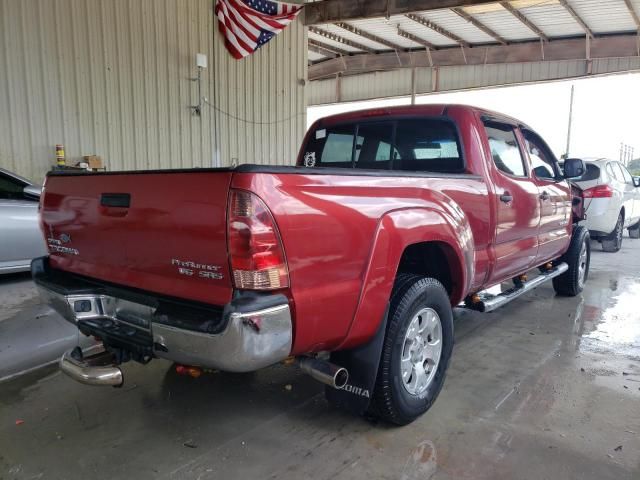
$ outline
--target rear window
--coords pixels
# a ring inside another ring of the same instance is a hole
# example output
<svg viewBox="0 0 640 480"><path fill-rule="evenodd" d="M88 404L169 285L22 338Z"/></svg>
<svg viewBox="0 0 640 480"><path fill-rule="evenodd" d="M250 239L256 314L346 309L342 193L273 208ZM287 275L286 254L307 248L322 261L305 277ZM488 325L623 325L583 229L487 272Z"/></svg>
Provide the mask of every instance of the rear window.
<svg viewBox="0 0 640 480"><path fill-rule="evenodd" d="M328 167L412 171L446 173L460 173L465 171L461 147L455 126L450 121L435 119L403 119L384 121L372 121L357 123L342 124L326 128L319 128L312 132L309 140L303 152L303 165L309 167Z"/></svg>
<svg viewBox="0 0 640 480"><path fill-rule="evenodd" d="M580 182L585 181L590 181L597 180L600 176L600 168L594 164L586 163L586 171L584 175L579 179Z"/></svg>

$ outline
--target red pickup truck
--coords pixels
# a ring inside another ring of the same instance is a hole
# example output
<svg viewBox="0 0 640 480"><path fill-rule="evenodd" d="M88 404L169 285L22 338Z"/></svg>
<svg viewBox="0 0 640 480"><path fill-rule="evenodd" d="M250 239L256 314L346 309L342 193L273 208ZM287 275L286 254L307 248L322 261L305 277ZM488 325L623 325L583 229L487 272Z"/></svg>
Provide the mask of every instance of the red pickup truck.
<svg viewBox="0 0 640 480"><path fill-rule="evenodd" d="M130 360L145 363L158 356L178 363L181 371L197 373L201 367L236 372L251 371L288 360L327 385L328 400L358 413L369 412L396 424L407 424L429 408L441 390L453 348L453 307L461 305L482 311L492 310L549 279L559 295L578 295L587 279L590 255L588 231L576 223L583 218L580 194L566 179L580 177L586 168L581 160L566 160L563 173L549 147L532 129L518 121L499 114L465 106L437 105L370 110L325 118L315 123L306 135L296 167L244 165L235 168L97 173L49 173L41 202L41 226L51 254L33 262L32 273L42 293L65 318L102 342L103 351L88 356L78 349L64 354L60 368L78 381L96 385L122 385L121 364ZM513 287L493 296L483 290L513 280ZM536 274L528 281L525 274L532 269Z"/></svg>

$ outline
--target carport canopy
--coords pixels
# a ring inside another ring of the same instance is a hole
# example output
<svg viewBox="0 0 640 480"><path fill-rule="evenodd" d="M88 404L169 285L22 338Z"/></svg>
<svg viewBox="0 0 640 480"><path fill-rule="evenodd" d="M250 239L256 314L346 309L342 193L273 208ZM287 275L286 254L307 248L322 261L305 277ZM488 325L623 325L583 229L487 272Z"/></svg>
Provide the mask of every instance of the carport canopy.
<svg viewBox="0 0 640 480"><path fill-rule="evenodd" d="M335 85L330 90L339 90L340 77L406 69L407 91L397 93L410 94L438 91L438 70L442 67L466 67L548 62L580 62L577 67L550 77L565 78L640 69L640 0L515 0L511 1L457 0L325 0L306 4L305 22L309 28L309 80L332 79ZM415 69L432 69L429 88L416 87ZM317 93L312 91L310 104L320 103ZM502 83L498 80L477 83L481 86ZM536 75L522 81L537 81ZM479 75L468 69L467 74Z"/></svg>

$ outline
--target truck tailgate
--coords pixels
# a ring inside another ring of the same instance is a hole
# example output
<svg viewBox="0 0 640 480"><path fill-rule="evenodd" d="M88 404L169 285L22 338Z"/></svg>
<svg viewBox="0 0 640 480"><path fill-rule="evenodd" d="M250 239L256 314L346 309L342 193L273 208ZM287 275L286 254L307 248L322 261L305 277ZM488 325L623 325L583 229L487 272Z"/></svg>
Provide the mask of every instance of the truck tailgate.
<svg viewBox="0 0 640 480"><path fill-rule="evenodd" d="M232 171L170 172L76 175L51 175L47 178L41 212L42 227L49 248L51 267L113 283L165 295L220 305L230 301L232 293L227 254L226 235L226 211Z"/></svg>

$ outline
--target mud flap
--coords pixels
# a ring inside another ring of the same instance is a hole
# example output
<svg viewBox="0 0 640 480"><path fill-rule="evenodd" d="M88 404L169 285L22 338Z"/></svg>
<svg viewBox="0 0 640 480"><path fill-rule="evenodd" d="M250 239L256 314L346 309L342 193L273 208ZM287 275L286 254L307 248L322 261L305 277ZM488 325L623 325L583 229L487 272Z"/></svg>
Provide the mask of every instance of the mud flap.
<svg viewBox="0 0 640 480"><path fill-rule="evenodd" d="M389 306L387 305L384 316L373 338L366 344L353 349L333 352L330 357L331 362L348 370L349 378L347 385L341 389L326 387L326 398L332 405L358 415L365 413L369 406L375 385L385 336Z"/></svg>

